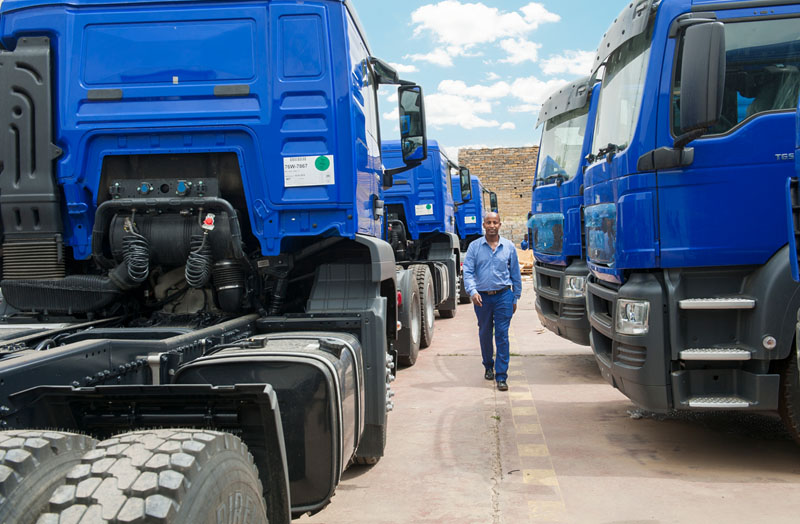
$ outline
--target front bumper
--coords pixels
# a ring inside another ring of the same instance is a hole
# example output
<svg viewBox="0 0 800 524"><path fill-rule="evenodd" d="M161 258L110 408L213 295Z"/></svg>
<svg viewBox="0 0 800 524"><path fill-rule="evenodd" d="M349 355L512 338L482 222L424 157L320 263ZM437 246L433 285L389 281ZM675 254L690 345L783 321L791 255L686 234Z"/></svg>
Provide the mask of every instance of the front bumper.
<svg viewBox="0 0 800 524"><path fill-rule="evenodd" d="M546 266L538 262L534 263L536 294L536 308L540 321L546 328L564 338L581 345L590 345L590 327L587 314L585 297L565 298L563 289L566 276L571 275L587 277L589 272L584 260L576 260L566 268L554 266Z"/></svg>

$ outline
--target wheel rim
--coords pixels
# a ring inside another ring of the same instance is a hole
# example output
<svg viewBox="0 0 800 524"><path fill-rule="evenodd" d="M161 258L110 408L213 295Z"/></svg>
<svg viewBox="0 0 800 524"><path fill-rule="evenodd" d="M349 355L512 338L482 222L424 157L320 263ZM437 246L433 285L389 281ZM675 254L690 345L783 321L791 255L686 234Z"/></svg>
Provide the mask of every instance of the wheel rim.
<svg viewBox="0 0 800 524"><path fill-rule="evenodd" d="M426 287L425 296L426 300L425 309L426 317L425 319L426 325L430 330L433 326L434 318L433 291L431 283Z"/></svg>
<svg viewBox="0 0 800 524"><path fill-rule="evenodd" d="M412 297L412 301L410 315L411 327L410 325L412 343L415 347L419 343L421 336L421 312L419 302L419 300L413 300L419 297Z"/></svg>

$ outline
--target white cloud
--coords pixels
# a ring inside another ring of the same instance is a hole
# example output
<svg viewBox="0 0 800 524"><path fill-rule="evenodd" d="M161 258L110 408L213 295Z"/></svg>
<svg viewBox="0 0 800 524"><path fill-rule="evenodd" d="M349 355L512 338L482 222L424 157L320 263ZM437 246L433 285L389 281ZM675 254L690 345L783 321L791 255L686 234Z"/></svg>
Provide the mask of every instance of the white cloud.
<svg viewBox="0 0 800 524"><path fill-rule="evenodd" d="M547 59L542 61L541 68L545 74L550 75L565 73L576 75L590 75L594 60L595 53L591 51L571 50L566 50L560 55L552 55Z"/></svg>
<svg viewBox="0 0 800 524"><path fill-rule="evenodd" d="M559 79L549 79L544 81L532 76L515 79L511 86L511 91L512 95L528 105L541 105L546 99L550 95L565 84L567 80Z"/></svg>
<svg viewBox="0 0 800 524"><path fill-rule="evenodd" d="M486 79L491 82L491 81L495 81L501 78L500 77L500 76L493 72L490 72L486 74Z"/></svg>
<svg viewBox="0 0 800 524"><path fill-rule="evenodd" d="M508 111L514 113L527 113L538 114L541 108L541 104L519 104L521 105L512 106L508 107Z"/></svg>
<svg viewBox="0 0 800 524"><path fill-rule="evenodd" d="M463 3L457 0L445 0L435 4L426 4L413 11L411 17L415 37L425 33L431 34L435 42L440 46L429 53L407 55L405 58L417 61L425 61L442 66L449 67L453 65L452 59L458 56L480 56L480 52L469 52L474 46L490 44L505 39L518 39L535 30L542 24L560 21L560 16L550 12L540 3L532 2L513 12L508 12L480 3ZM527 42L523 53L516 55L510 54L508 62L517 63L530 59L532 52L535 60L538 43Z"/></svg>
<svg viewBox="0 0 800 524"><path fill-rule="evenodd" d="M415 73L419 71L417 67L413 65L408 65L396 63L391 63L390 61L389 65L395 69L399 73Z"/></svg>
<svg viewBox="0 0 800 524"><path fill-rule="evenodd" d="M404 58L416 61L423 61L445 67L453 67L453 63L452 56L443 49L435 49L429 53L423 54L413 54L405 55Z"/></svg>
<svg viewBox="0 0 800 524"><path fill-rule="evenodd" d="M500 82L487 86L481 85L467 86L465 82L458 80L445 80L439 83L438 89L441 93L464 96L475 98L482 100L488 100L504 98L510 94L511 86L505 82Z"/></svg>
<svg viewBox="0 0 800 524"><path fill-rule="evenodd" d="M505 122L500 126L500 130L512 130L516 129L516 125L512 122Z"/></svg>
<svg viewBox="0 0 800 524"><path fill-rule="evenodd" d="M469 129L485 127L497 127L501 124L495 120L489 120L478 115L490 115L492 111L491 102L457 95L441 93L435 93L425 97L426 118L429 125L436 127L447 125L454 125Z"/></svg>
<svg viewBox="0 0 800 524"><path fill-rule="evenodd" d="M508 57L499 61L505 63L518 64L527 61L536 62L538 59L538 51L543 45L521 38L519 39L505 39L500 42L500 47L508 53Z"/></svg>

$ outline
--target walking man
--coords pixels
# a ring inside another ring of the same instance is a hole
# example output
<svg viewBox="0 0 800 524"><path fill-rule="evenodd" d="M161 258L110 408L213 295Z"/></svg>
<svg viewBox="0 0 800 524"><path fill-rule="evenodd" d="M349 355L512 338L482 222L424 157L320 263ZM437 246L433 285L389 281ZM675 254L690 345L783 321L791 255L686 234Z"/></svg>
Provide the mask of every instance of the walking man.
<svg viewBox="0 0 800 524"><path fill-rule="evenodd" d="M510 355L508 333L511 319L517 308L517 302L521 296L522 284L517 252L512 242L499 235L501 220L497 213L491 212L485 215L483 224L485 236L472 242L469 246L463 265L463 276L466 289L471 298L478 321L480 343L486 380L496 379L498 391L508 391L507 376ZM493 332L496 346L496 358L495 358L492 338Z"/></svg>

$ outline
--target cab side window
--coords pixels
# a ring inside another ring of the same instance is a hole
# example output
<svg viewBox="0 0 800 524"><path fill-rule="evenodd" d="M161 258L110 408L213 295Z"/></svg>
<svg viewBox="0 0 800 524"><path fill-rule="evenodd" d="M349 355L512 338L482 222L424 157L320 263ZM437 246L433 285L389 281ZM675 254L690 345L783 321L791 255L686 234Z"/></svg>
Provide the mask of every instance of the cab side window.
<svg viewBox="0 0 800 524"><path fill-rule="evenodd" d="M710 134L724 134L749 118L765 112L784 110L795 110L800 90L800 40L798 36L798 17L768 20L753 20L725 23L726 60L725 87L721 120L710 130ZM676 65L673 88L673 134L680 135L680 87L681 61L679 57ZM678 58L682 53L682 40L678 49Z"/></svg>

